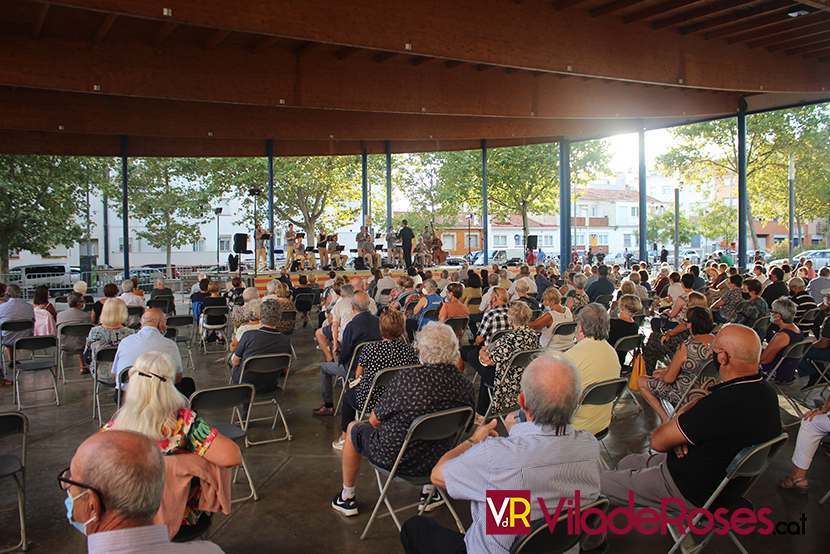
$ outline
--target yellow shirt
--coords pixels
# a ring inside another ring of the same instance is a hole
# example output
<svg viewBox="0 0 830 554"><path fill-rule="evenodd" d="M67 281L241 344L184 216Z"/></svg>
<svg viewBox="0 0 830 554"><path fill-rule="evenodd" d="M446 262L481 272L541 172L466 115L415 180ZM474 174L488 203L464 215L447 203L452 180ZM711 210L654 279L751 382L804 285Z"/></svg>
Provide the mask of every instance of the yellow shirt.
<svg viewBox="0 0 830 554"><path fill-rule="evenodd" d="M592 338L584 338L564 354L572 359L580 371L583 390L592 384L603 381L620 377L620 365L617 353L607 341L598 341ZM574 430L584 430L595 434L607 428L611 421L612 404L603 406L587 405L579 408L574 417L573 424Z"/></svg>
<svg viewBox="0 0 830 554"><path fill-rule="evenodd" d="M467 301L471 298L482 297L481 288L476 288L466 287L463 289L462 296L460 302L466 305ZM479 305L472 305L467 307L470 314L479 314Z"/></svg>

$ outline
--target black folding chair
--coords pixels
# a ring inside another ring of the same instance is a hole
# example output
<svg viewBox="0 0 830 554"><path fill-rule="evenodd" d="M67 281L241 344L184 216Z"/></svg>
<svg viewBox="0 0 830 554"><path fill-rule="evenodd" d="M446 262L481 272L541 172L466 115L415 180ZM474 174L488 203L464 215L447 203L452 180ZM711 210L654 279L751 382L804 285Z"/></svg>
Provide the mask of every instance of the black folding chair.
<svg viewBox="0 0 830 554"><path fill-rule="evenodd" d="M53 335L25 337L16 339L12 348L13 354L13 359L11 363L13 375L14 393L18 410L22 409L21 401L20 378L21 373L48 370L52 378L55 397L54 405L59 405L57 382L59 362L59 354L58 339ZM21 361L21 352L26 351L34 352L39 350L52 351L51 355L25 362ZM50 387L26 390L27 393L45 390L50 390ZM40 404L32 407L46 406L52 404Z"/></svg>
<svg viewBox="0 0 830 554"><path fill-rule="evenodd" d="M422 328L429 320L433 320L437 321L440 312L440 308L433 308L424 311L421 319L420 320L420 327Z"/></svg>
<svg viewBox="0 0 830 554"><path fill-rule="evenodd" d="M62 324L58 330L59 354L59 365L62 381L63 383L83 381L84 379L67 380L65 376L65 370L64 355L82 355L84 351L84 346L79 350L68 350L64 344L65 337L81 337L85 339L94 326L92 323Z"/></svg>
<svg viewBox="0 0 830 554"><path fill-rule="evenodd" d="M684 391L677 405L672 405L667 399L661 399L661 403L669 418L672 418L677 411L686 403L686 400L692 391L695 390L695 385L699 382L708 377L720 378L719 372L715 367L713 359L709 359L699 367L692 381Z"/></svg>
<svg viewBox="0 0 830 554"><path fill-rule="evenodd" d="M637 334L619 338L613 348L619 353L623 354L623 360L629 352L634 351L633 358L641 351L645 336L641 334ZM625 391L633 400L637 408L638 413L642 408L637 398L627 387ZM630 373L634 368L629 365L623 364L621 368L621 373Z"/></svg>
<svg viewBox="0 0 830 554"><path fill-rule="evenodd" d="M229 319L229 308L226 306L207 306L202 311L200 318L200 347L207 355L207 339L211 332L221 336L225 343L224 351L229 351L230 347L230 341L228 335ZM222 318L221 323L207 323L210 318Z"/></svg>
<svg viewBox="0 0 830 554"><path fill-rule="evenodd" d="M552 336L569 336L573 337L576 331L577 326L577 322L573 321L569 322L561 322L555 325L552 331Z"/></svg>
<svg viewBox="0 0 830 554"><path fill-rule="evenodd" d="M510 549L509 554L559 554L567 552L588 537L587 529L598 529L603 520L599 512L607 514L610 506L608 498L601 498L591 503L581 505L580 519L588 510L592 511L584 517L585 524L581 529L581 533L569 533L567 524L568 514L564 510L557 520L553 529L549 528L546 517L531 521L530 534L517 536ZM551 519L554 514L548 514Z"/></svg>
<svg viewBox="0 0 830 554"><path fill-rule="evenodd" d="M378 305L379 307L383 307L388 306L389 302L388 300L391 293L393 289L391 288L381 289L380 293Z"/></svg>
<svg viewBox="0 0 830 554"><path fill-rule="evenodd" d="M485 421L492 416L499 417L503 424L505 423L505 417L510 413L516 410L518 406L517 401L517 396L510 399L510 404L501 408L497 413L493 413L493 409L495 393L495 384L500 378L512 373L518 373L520 377L524 370L536 356L544 351L541 349L529 349L515 352L508 361L501 376L496 375L494 385L484 384L487 388L490 399L490 404L484 416Z"/></svg>
<svg viewBox="0 0 830 554"><path fill-rule="evenodd" d="M116 411L120 410L120 408L126 393L126 389L125 387L129 381L129 372L132 366L128 366L119 371L116 377L116 386L119 390L117 397L116 407Z"/></svg>
<svg viewBox="0 0 830 554"><path fill-rule="evenodd" d="M490 342L490 344L494 343L499 339L505 335L514 331L514 329L503 329L505 330L501 330L494 333Z"/></svg>
<svg viewBox="0 0 830 554"><path fill-rule="evenodd" d="M367 341L357 345L352 353L351 359L347 368L347 375L344 377L337 377L335 380L335 386L338 381L342 382L342 387L340 395L333 414L335 417L342 403L345 392L354 375L358 360L363 348L368 344L380 341Z"/></svg>
<svg viewBox="0 0 830 554"><path fill-rule="evenodd" d="M25 519L26 460L28 432L28 420L26 416L19 412L0 413L0 439L15 435L22 435L21 450L20 456L9 454L0 455L0 480L11 477L14 481L17 490L20 539L17 545L0 551L0 554L21 550L25 552L28 548L26 536Z"/></svg>
<svg viewBox="0 0 830 554"><path fill-rule="evenodd" d="M745 508L755 513L754 506L745 496L779 452L789 436L785 433L769 441L742 449L727 467L725 477L703 506L702 510L726 508L729 513L723 515L723 520L730 521L732 513L739 509ZM702 542L691 548L683 548L684 554L700 551L707 546L717 531L721 534L721 525L716 522L704 538ZM685 534L681 534L673 525L667 526L675 542L668 554L675 554L689 534L688 528ZM740 551L746 552L732 530L727 533ZM699 513L693 518L693 524L697 524L705 514Z"/></svg>
<svg viewBox="0 0 830 554"><path fill-rule="evenodd" d="M752 329L755 330L759 337L762 342L764 341L766 337L767 331L770 325L769 317L760 317L752 324Z"/></svg>
<svg viewBox="0 0 830 554"><path fill-rule="evenodd" d="M99 393L102 386L108 389L115 389L115 382L105 379L101 379L101 375L111 375L111 365L114 361L117 351L117 346L99 348L95 355L95 371L93 375L93 412L92 416L94 420L97 414L99 428L102 424L103 420Z"/></svg>
<svg viewBox="0 0 830 554"><path fill-rule="evenodd" d="M613 295L600 295L593 301L602 305L607 308L608 308L613 299Z"/></svg>
<svg viewBox="0 0 830 554"><path fill-rule="evenodd" d="M190 368L195 368L192 356L191 346L193 337L196 330L196 323L193 315L188 314L186 315L173 315L166 318L166 326L168 329L174 327L179 330L175 340L178 345L185 344L187 351ZM187 333L180 330L188 328Z"/></svg>
<svg viewBox="0 0 830 554"><path fill-rule="evenodd" d="M401 367L392 367L383 369L377 372L374 377L365 401L361 410L357 416L356 420L363 420L366 416L371 399L375 392L382 387L386 387L399 370L409 368L415 368L419 366L403 366Z"/></svg>
<svg viewBox="0 0 830 554"><path fill-rule="evenodd" d="M262 393L257 392L248 410L245 428L247 433L249 423L259 421L272 420L271 430L274 430L279 415L285 428L285 435L279 438L257 441L251 441L247 435L244 438L245 447L287 440L292 440L288 425L278 399L283 396L290 371L292 356L288 354L270 354L249 357L242 362L240 377L240 383L244 383L245 373L268 374L276 374L275 379L278 384L284 369L286 373L281 378L283 387L277 386L274 390ZM273 417L250 418L250 412L256 405L274 404L275 408Z"/></svg>
<svg viewBox="0 0 830 554"><path fill-rule="evenodd" d="M174 300L172 296L170 297L158 297L154 299L151 299L146 302L148 309L158 309L167 315L172 312L172 307Z"/></svg>
<svg viewBox="0 0 830 554"><path fill-rule="evenodd" d="M136 329L140 328L141 324L140 320L145 310L144 306L127 306L128 316L128 322L127 327L131 328Z"/></svg>
<svg viewBox="0 0 830 554"><path fill-rule="evenodd" d="M34 320L11 320L0 323L0 336L2 336L2 332L17 332L30 330L29 335L33 335L34 325ZM1 347L0 348L0 360L2 363L3 373L8 376L8 367L6 357L6 349Z"/></svg>
<svg viewBox="0 0 830 554"><path fill-rule="evenodd" d="M796 364L799 364L813 344L813 340L807 339L802 341L788 345L783 351L779 353L779 360L770 372L766 376L767 380L776 388L778 393L791 405L798 415L798 420L784 426L787 427L800 424L803 414L800 404L804 399L792 395L788 391L786 387L793 382L780 382L775 380L775 376L780 366L787 360L797 360Z"/></svg>
<svg viewBox="0 0 830 554"><path fill-rule="evenodd" d="M294 300L294 304L297 312L307 314L311 311L314 305L314 293L310 292L304 293L297 294Z"/></svg>
<svg viewBox="0 0 830 554"><path fill-rule="evenodd" d="M393 466L389 469L372 464L377 480L380 495L368 522L361 536L361 540L365 539L368 531L378 514L382 502L386 505L388 512L379 518L390 514L399 532L402 526L396 515L398 512L419 506L419 516L423 513L429 500L408 505L401 508L395 509L387 497L387 491L393 481L405 482L415 486L431 485L430 475L412 476L397 475L397 470L406 452L407 448L412 441L434 441L455 437L451 448L455 446L462 433L468 428L474 416L474 411L470 406L465 406L422 415L412 422ZM435 491L453 515L460 532L464 533L464 527L450 502L449 495L438 486ZM381 474L388 476L386 482L382 481Z"/></svg>
<svg viewBox="0 0 830 554"><path fill-rule="evenodd" d="M230 423L209 423L222 435L240 445L244 444L247 434L248 419L255 396L255 388L252 384L242 383L240 384L199 390L193 393L189 400L189 408L198 413L202 418L206 419L205 413L220 410L231 410ZM243 456L241 456L243 470L248 480L251 494L243 498L233 499L231 503L249 500L253 498L256 502L259 498ZM239 410L242 405L247 413L244 420ZM238 466L233 478L235 484L238 473ZM238 424L234 424L235 418Z"/></svg>
<svg viewBox="0 0 830 554"><path fill-rule="evenodd" d="M482 298L480 297L473 297L467 299L466 304L468 308L468 309L473 306L475 306L477 310L480 310L480 306Z"/></svg>
<svg viewBox="0 0 830 554"><path fill-rule="evenodd" d="M281 310L281 321L291 321L296 327L296 322L298 311L296 310Z"/></svg>
<svg viewBox="0 0 830 554"><path fill-rule="evenodd" d="M808 310L800 317L802 318L797 319L796 324L800 326L803 325L805 326L813 324L820 313L820 309L817 307Z"/></svg>
<svg viewBox="0 0 830 554"><path fill-rule="evenodd" d="M628 379L624 378L618 378L599 382L590 385L583 390L577 410L583 405L603 406L615 404L624 393L628 385ZM609 427L607 427L595 434L595 437L605 449L610 459L610 453L604 444L604 440L607 436L609 432ZM612 469L603 457L600 458L607 469Z"/></svg>

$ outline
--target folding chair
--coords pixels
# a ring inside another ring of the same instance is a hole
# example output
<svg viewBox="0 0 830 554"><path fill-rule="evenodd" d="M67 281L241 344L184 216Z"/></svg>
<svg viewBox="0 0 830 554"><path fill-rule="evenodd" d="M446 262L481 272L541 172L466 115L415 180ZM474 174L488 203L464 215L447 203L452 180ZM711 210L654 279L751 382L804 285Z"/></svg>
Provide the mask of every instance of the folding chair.
<svg viewBox="0 0 830 554"><path fill-rule="evenodd" d="M810 338L796 343L793 343L786 347L779 355L779 361L771 371L767 374L766 378L776 389L779 394L791 405L798 415L798 420L784 426L788 427L800 424L803 413L799 405L799 399L789 394L785 388L789 383L775 381L774 378L776 373L785 360L797 360L800 362L814 343Z"/></svg>
<svg viewBox="0 0 830 554"><path fill-rule="evenodd" d="M170 327L168 328L167 328L163 336L166 338L175 342L177 340L178 334L178 329L174 327Z"/></svg>
<svg viewBox="0 0 830 554"><path fill-rule="evenodd" d="M613 299L612 295L599 295L593 302L598 303L608 308Z"/></svg>
<svg viewBox="0 0 830 554"><path fill-rule="evenodd" d="M727 468L725 477L703 506L702 510L716 509L722 507L728 510L730 514L724 514L723 519L731 520L731 514L738 509L745 508L755 512L753 504L745 496L786 442L788 435L784 433L773 439L764 443L747 447L741 450L733 459ZM707 534L701 543L691 548L683 548L684 554L700 551L707 546L721 526L716 523ZM673 524L668 527L675 542L668 554L673 554L681 548L681 544L689 534L688 528L685 534L679 533ZM746 554L745 550L731 529L728 534L740 551ZM699 512L693 519L693 524L697 524L704 514Z"/></svg>
<svg viewBox="0 0 830 554"><path fill-rule="evenodd" d="M110 375L111 365L114 361L117 350L115 346L101 348L97 351L95 357L95 366L96 370L93 376L93 412L92 416L94 420L97 414L99 428L102 424L102 416L99 392L102 386L111 389L115 389L115 383L100 379L100 376L105 373ZM109 364L104 368L101 364Z"/></svg>
<svg viewBox="0 0 830 554"><path fill-rule="evenodd" d="M208 306L203 309L200 320L200 347L207 355L207 338L211 332L220 333L225 343L224 351L229 351L230 343L227 330L229 323L229 308L226 306ZM207 324L207 322L210 317L222 317L222 323Z"/></svg>
<svg viewBox="0 0 830 554"><path fill-rule="evenodd" d="M126 393L125 385L129 383L129 371L132 366L127 366L120 371L116 377L116 386L119 390L119 393L117 397L116 410L120 410L123 398Z"/></svg>
<svg viewBox="0 0 830 554"><path fill-rule="evenodd" d="M752 329L755 330L762 342L764 341L769 327L770 323L769 317L760 317L752 324Z"/></svg>
<svg viewBox="0 0 830 554"><path fill-rule="evenodd" d="M381 289L380 293L379 300L378 304L379 308L388 306L389 302L389 296L393 289L391 288Z"/></svg>
<svg viewBox="0 0 830 554"><path fill-rule="evenodd" d="M497 332L493 334L490 344L494 343L499 339L505 335L512 332L514 330L512 329L505 329L503 330L497 331Z"/></svg>
<svg viewBox="0 0 830 554"><path fill-rule="evenodd" d="M185 333L179 332L175 340L178 345L185 344L191 369L195 367L192 356L191 346L194 333L196 328L194 315L171 315L166 320L166 324L167 328L175 328L179 330L189 327L189 331Z"/></svg>
<svg viewBox="0 0 830 554"><path fill-rule="evenodd" d="M294 301L296 312L301 313L308 315L311 311L314 305L314 295L311 291L307 293L300 293L295 297Z"/></svg>
<svg viewBox="0 0 830 554"><path fill-rule="evenodd" d="M533 359L537 355L543 351L543 349L530 349L528 350L522 350L514 353L508 361L503 374L504 376L516 371L520 375ZM487 388L490 399L490 404L484 416L485 421L492 416L498 417L505 425L505 417L512 412L518 407L517 398L512 400L510 407L504 409L492 415L495 386L483 383Z"/></svg>
<svg viewBox="0 0 830 554"><path fill-rule="evenodd" d="M358 360L363 348L368 344L380 341L367 341L357 345L352 354L347 371L347 375L344 377L337 377L335 380L335 386L339 380L342 382L342 387L340 395L332 416L336 416L340 406L341 406L348 384L352 380L357 364L357 360Z"/></svg>
<svg viewBox="0 0 830 554"><path fill-rule="evenodd" d="M274 390L263 393L256 393L252 402L249 407L245 427L246 433L250 422L272 420L271 430L274 430L279 415L285 428L285 436L279 438L259 441L251 441L246 434L244 441L246 447L293 439L278 399L283 396L285 384L287 381L290 370L292 358L290 354L272 354L249 357L242 362L240 377L240 383L244 383L245 372L261 374L281 373L284 368L286 373L282 379L283 387L277 386ZM255 405L275 404L274 418L268 417L250 419L250 412ZM279 376L276 381L279 382Z"/></svg>
<svg viewBox="0 0 830 554"><path fill-rule="evenodd" d="M564 510L556 521L554 529L550 531L545 517L531 521L530 534L516 536L508 554L558 554L566 552L586 539L588 535L586 528L596 529L601 525L602 519L598 512L607 514L610 506L608 498L600 498L594 502L581 506L580 514L585 514L588 510L592 511L584 517L585 524L581 529L581 534L569 533L567 524L568 514Z"/></svg>
<svg viewBox="0 0 830 554"><path fill-rule="evenodd" d="M469 324L469 317L453 317L445 319L444 323L452 328L456 332L460 330L463 332L463 330L468 328Z"/></svg>
<svg viewBox="0 0 830 554"><path fill-rule="evenodd" d="M357 416L356 420L361 421L366 417L369 403L375 390L381 387L386 387L399 370L403 369L420 367L418 366L403 366L401 367L392 367L383 369L376 373L374 377L365 401L361 410Z"/></svg>
<svg viewBox="0 0 830 554"><path fill-rule="evenodd" d="M62 303L63 304L68 304L68 297L66 296L59 296L55 297L54 302L56 304Z"/></svg>
<svg viewBox="0 0 830 554"><path fill-rule="evenodd" d="M64 355L82 355L84 351L83 347L79 350L67 350L64 345L64 337L83 337L84 339L88 336L90 331L95 326L91 323L77 323L73 324L64 324L58 330L60 372L63 383L84 381L84 379L76 379L67 381L65 374L65 370Z"/></svg>
<svg viewBox="0 0 830 554"><path fill-rule="evenodd" d="M637 323L638 327L642 327L644 323L646 315L644 310L640 310L635 313L632 317L634 322Z"/></svg>
<svg viewBox="0 0 830 554"><path fill-rule="evenodd" d="M20 457L13 454L0 455L0 479L11 477L15 482L18 500L18 510L20 526L20 540L17 545L0 551L0 554L21 550L25 552L28 548L26 537L25 520L26 458L28 431L28 419L24 414L17 412L0 413L0 439L18 434L22 435L22 441Z"/></svg>
<svg viewBox="0 0 830 554"><path fill-rule="evenodd" d="M653 298L647 298L645 299L641 299L642 309L644 313L647 313L651 311L652 306L653 302Z"/></svg>
<svg viewBox="0 0 830 554"><path fill-rule="evenodd" d="M210 423L219 433L240 445L244 444L247 434L248 418L250 414L250 408L255 398L255 387L251 384L243 383L241 384L224 386L196 391L190 397L188 407L205 419L205 412L219 410L231 410L230 423ZM241 456L243 470L248 480L251 494L243 498L233 499L231 503L249 500L253 498L256 502L259 498L243 456ZM239 411L239 405L247 405L247 416L244 421ZM238 475L238 466L234 476L234 484ZM236 417L239 425L233 423Z"/></svg>
<svg viewBox="0 0 830 554"><path fill-rule="evenodd" d="M399 532L401 528L401 523L395 514L419 505L419 515L423 514L426 507L426 501L422 504L419 502L395 509L386 496L389 487L394 480L420 486L431 484L430 475L416 476L397 475L397 470L403 458L407 448L412 441L434 441L455 437L451 448L455 446L462 433L468 428L474 416L474 411L469 405L440 411L423 415L415 419L411 424L401 448L391 469L386 469L371 463L376 476L380 494L370 518L361 536L361 540L365 539L369 529L376 518L382 502L386 505L388 513L380 516L390 515ZM436 494L443 500L453 516L460 532L464 533L464 527L450 502L449 495L439 487L435 487ZM388 476L384 484L381 478L381 474Z"/></svg>
<svg viewBox="0 0 830 554"><path fill-rule="evenodd" d="M140 321L145 309L143 306L127 306L128 316L128 322L127 326L134 329L138 329L141 325Z"/></svg>
<svg viewBox="0 0 830 554"><path fill-rule="evenodd" d="M804 326L813 324L820 313L820 308L816 307L805 312L800 319L795 322L797 326L806 325Z"/></svg>
<svg viewBox="0 0 830 554"><path fill-rule="evenodd" d="M628 352L634 351L634 357L642 349L642 345L645 337L641 334L637 334L619 338L613 348L619 353L623 353L626 357ZM637 412L641 411L642 407L634 394L627 388L625 390L632 399L637 407ZM621 373L628 373L633 370L632 366L623 365L621 368ZM616 403L615 401L614 407L616 407Z"/></svg>
<svg viewBox="0 0 830 554"><path fill-rule="evenodd" d="M541 317L542 313L540 309L533 307L531 309L531 316L530 321L534 321L540 317Z"/></svg>
<svg viewBox="0 0 830 554"><path fill-rule="evenodd" d="M587 405L602 406L610 404L615 404L627 389L628 383L628 379L624 378L618 378L599 382L590 385L583 390L577 409L583 405ZM603 447L610 458L610 453L604 444L604 440L607 436L609 432L609 427L607 427L594 435ZM605 459L601 457L603 463L608 470L612 469Z"/></svg>
<svg viewBox="0 0 830 554"><path fill-rule="evenodd" d="M419 319L419 328L423 328L425 321L427 322L431 320L437 321L439 316L440 308L433 308L424 311Z"/></svg>
<svg viewBox="0 0 830 554"><path fill-rule="evenodd" d="M552 331L552 336L573 336L576 331L577 326L577 322L573 321L571 322L561 322L555 325Z"/></svg>
<svg viewBox="0 0 830 554"><path fill-rule="evenodd" d="M476 309L480 312L481 297L473 297L468 299L467 300L466 304L468 308L468 309L472 306L476 306L477 308Z"/></svg>
<svg viewBox="0 0 830 554"><path fill-rule="evenodd" d="M153 308L161 310L163 313L168 314L172 311L171 306L173 302L173 298L158 297L160 298L151 299L146 302L148 309L153 309Z"/></svg>
<svg viewBox="0 0 830 554"><path fill-rule="evenodd" d="M677 411L684 405L689 394L694 390L697 383L708 377L712 377L720 379L719 373L715 367L713 359L709 359L703 364L699 368L692 381L684 391L677 405L672 405L667 399L661 399L661 403L669 418L672 418Z"/></svg>
<svg viewBox="0 0 830 554"><path fill-rule="evenodd" d="M58 339L53 335L44 335L42 336L24 337L16 339L13 346L12 370L14 377L14 394L17 404L18 410L22 409L21 401L20 376L21 372L33 372L48 369L52 378L55 397L54 405L59 405L59 399L57 385L58 362L59 354ZM45 350L52 350L53 353L49 356L25 362L20 361L20 351L28 351ZM27 390L26 393L46 390L50 390L50 387ZM46 406L52 404L40 404L32 407Z"/></svg>
<svg viewBox="0 0 830 554"><path fill-rule="evenodd" d="M415 305L420 301L420 298L416 298L413 294L406 299L402 312L405 314L410 310L414 309Z"/></svg>
<svg viewBox="0 0 830 554"><path fill-rule="evenodd" d="M2 336L2 332L16 332L30 330L30 335L33 335L34 331L34 320L10 320L5 322L0 323L0 336ZM4 375L8 375L8 367L6 357L6 349L0 346L0 360L2 363L3 371Z"/></svg>
<svg viewBox="0 0 830 554"><path fill-rule="evenodd" d="M281 321L291 321L296 327L296 321L298 312L295 310L281 310Z"/></svg>

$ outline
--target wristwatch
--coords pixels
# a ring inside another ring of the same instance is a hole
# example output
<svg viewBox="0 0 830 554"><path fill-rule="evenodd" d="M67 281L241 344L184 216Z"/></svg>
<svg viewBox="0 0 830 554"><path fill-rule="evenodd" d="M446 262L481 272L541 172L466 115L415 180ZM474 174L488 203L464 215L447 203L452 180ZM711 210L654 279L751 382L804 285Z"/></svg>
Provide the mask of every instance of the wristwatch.
<svg viewBox="0 0 830 554"><path fill-rule="evenodd" d="M475 444L471 439L466 439L468 440L463 441L470 444L470 448L471 447L475 446L476 442Z"/></svg>

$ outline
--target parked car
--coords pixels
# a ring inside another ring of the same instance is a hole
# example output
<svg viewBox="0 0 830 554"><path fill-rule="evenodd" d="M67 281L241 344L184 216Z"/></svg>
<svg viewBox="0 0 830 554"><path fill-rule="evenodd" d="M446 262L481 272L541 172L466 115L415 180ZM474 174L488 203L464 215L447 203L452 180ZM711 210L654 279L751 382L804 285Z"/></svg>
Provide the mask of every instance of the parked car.
<svg viewBox="0 0 830 554"><path fill-rule="evenodd" d="M490 250L488 254L488 265L496 263L500 265L521 265L524 260L524 248L500 248ZM480 266L484 266L484 256L480 255L475 260L473 265Z"/></svg>
<svg viewBox="0 0 830 554"><path fill-rule="evenodd" d="M813 261L813 269L817 271L823 267L830 267L830 250L826 249L818 250L805 251L794 256L794 262L798 263L802 258ZM768 261L767 265L771 266L789 263L789 258L782 258Z"/></svg>
<svg viewBox="0 0 830 554"><path fill-rule="evenodd" d="M9 284L19 285L27 296L38 286L44 285L48 287L52 295L62 294L71 290L75 282L80 281L80 273L74 274L68 263L53 263L49 264L34 264L14 267L10 269Z"/></svg>
<svg viewBox="0 0 830 554"><path fill-rule="evenodd" d="M139 283L139 287L141 290L148 291L154 287L157 279L166 276L159 269L142 267L140 268L135 268L130 270L130 278L137 278Z"/></svg>
<svg viewBox="0 0 830 554"><path fill-rule="evenodd" d="M140 267L145 268L151 268L156 269L162 272L166 277L167 273L167 265L159 263L152 263L150 264L145 264ZM173 279L180 279L180 274L174 263L171 266Z"/></svg>

